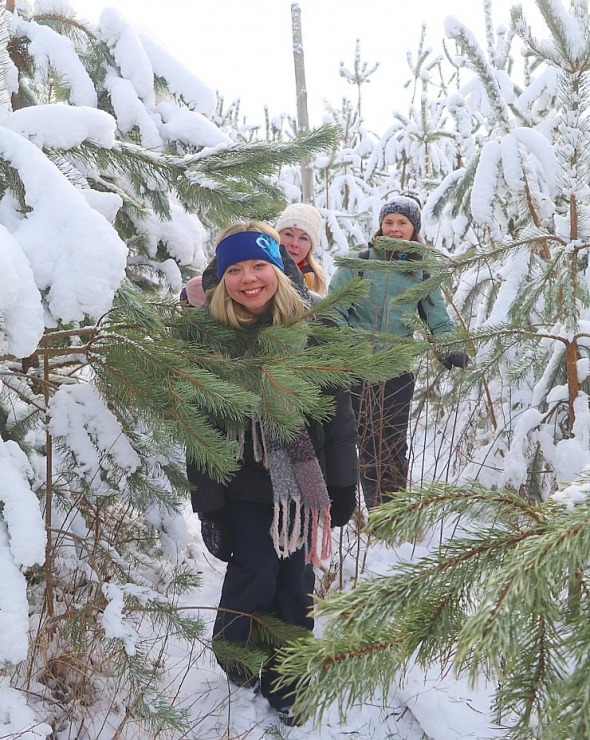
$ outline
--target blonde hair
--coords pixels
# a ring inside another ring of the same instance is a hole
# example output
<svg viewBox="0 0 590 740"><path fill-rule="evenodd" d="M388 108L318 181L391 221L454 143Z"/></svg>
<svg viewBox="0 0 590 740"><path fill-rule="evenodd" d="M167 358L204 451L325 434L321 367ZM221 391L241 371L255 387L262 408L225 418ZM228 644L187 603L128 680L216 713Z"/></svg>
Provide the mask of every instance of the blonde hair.
<svg viewBox="0 0 590 740"><path fill-rule="evenodd" d="M233 328L244 328L254 324L259 320L258 316L253 315L244 307L229 297L223 276L219 283L214 289L207 292L207 298L212 316L217 320ZM275 265L269 263L276 273L278 282L277 290L272 299L271 312L274 324L283 324L292 319L303 315L305 308L303 300L289 278ZM234 224L220 232L215 243L217 244L230 235L245 231L263 232L279 242L279 236L275 229L263 222L254 220Z"/></svg>
<svg viewBox="0 0 590 740"><path fill-rule="evenodd" d="M321 295L325 295L327 286L326 282L325 271L321 265L312 253L313 246L305 259L311 268L312 270L312 284L307 286L313 291Z"/></svg>

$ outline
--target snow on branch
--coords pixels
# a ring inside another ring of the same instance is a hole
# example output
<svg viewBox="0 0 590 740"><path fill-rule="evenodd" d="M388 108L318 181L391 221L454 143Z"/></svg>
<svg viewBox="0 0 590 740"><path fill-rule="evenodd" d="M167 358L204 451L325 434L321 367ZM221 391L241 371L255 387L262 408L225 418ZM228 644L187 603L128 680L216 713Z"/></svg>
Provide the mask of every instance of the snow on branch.
<svg viewBox="0 0 590 740"><path fill-rule="evenodd" d="M44 563L45 557L46 534L37 498L28 481L32 469L25 454L14 441L5 442L0 439L0 503L2 507L2 516L0 520L0 571L2 575L2 587L0 591L0 664L5 661L15 663L27 659L29 625L28 618L27 585L21 569Z"/></svg>
<svg viewBox="0 0 590 740"><path fill-rule="evenodd" d="M31 267L19 244L4 226L0 224L0 273L2 277L0 295L0 323L4 337L0 336L0 354L11 354L17 357L27 357L34 352L43 335L44 329L44 317L41 295L36 285Z"/></svg>
<svg viewBox="0 0 590 740"><path fill-rule="evenodd" d="M545 180L549 195L554 196L557 194L557 176L558 164L554 146L540 133L534 129L527 127L517 127L509 133L513 136L533 154L538 161L544 174Z"/></svg>
<svg viewBox="0 0 590 740"><path fill-rule="evenodd" d="M154 77L151 64L137 31L133 26L129 25L118 11L111 7L103 11L100 18L100 27L103 39L111 51L123 77L131 83L138 97L143 100L146 104L153 105L155 101L154 86Z"/></svg>
<svg viewBox="0 0 590 740"><path fill-rule="evenodd" d="M572 13L568 13L560 0L543 0L542 4L546 21L552 28L555 37L561 47L565 58L575 61L581 60L587 53L587 44L586 40L587 30L584 26L583 18L578 18Z"/></svg>
<svg viewBox="0 0 590 740"><path fill-rule="evenodd" d="M190 109L207 116L212 116L215 111L216 103L216 94L188 69L170 54L147 33L141 33L140 37L145 50L149 58L155 74L165 80L171 93L184 101Z"/></svg>
<svg viewBox="0 0 590 740"><path fill-rule="evenodd" d="M501 148L498 141L489 141L482 148L474 180L471 196L471 206L473 218L480 224L492 224L494 220L494 205L497 195L497 182L500 171L501 159Z"/></svg>
<svg viewBox="0 0 590 740"><path fill-rule="evenodd" d="M17 170L25 188L25 202L30 209L14 229L13 233L30 263L38 289L47 291L47 305L53 317L67 322L83 320L85 316L98 317L111 308L115 293L125 275L127 247L107 220L91 208L86 200L36 146L21 136L3 127L0 131L0 157Z"/></svg>
<svg viewBox="0 0 590 740"><path fill-rule="evenodd" d="M4 522L0 519L0 570L2 574L2 589L0 589L0 663L6 662L17 663L26 659L28 647L28 604L26 596L26 581L23 575L15 565L10 550L8 536Z"/></svg>
<svg viewBox="0 0 590 740"><path fill-rule="evenodd" d="M160 102L157 107L162 119L161 131L166 139L172 141L177 140L191 146L215 147L219 144L232 144L231 138L223 132L211 121L197 111L181 109L176 105L166 102Z"/></svg>
<svg viewBox="0 0 590 740"><path fill-rule="evenodd" d="M525 185L525 180L523 168L522 157L519 151L518 142L514 137L509 135L502 137L500 143L502 170L504 179L509 188L517 192L522 191Z"/></svg>
<svg viewBox="0 0 590 740"><path fill-rule="evenodd" d="M73 105L97 107L97 96L95 87L78 54L72 41L47 26L39 24L34 21L27 21L19 17L15 21L15 35L30 39L28 51L34 59L37 75L46 75L50 67L68 82L70 89L69 99Z"/></svg>
<svg viewBox="0 0 590 740"><path fill-rule="evenodd" d="M113 118L107 113L88 106L72 106L62 103L38 105L15 110L3 120L3 126L22 135L40 148L46 147L66 150L74 148L86 141L91 141L105 148L112 148L115 143L116 124Z"/></svg>
<svg viewBox="0 0 590 740"><path fill-rule="evenodd" d="M18 89L18 71L8 52L8 46L13 16L4 7L0 8L0 118L4 116L10 109L10 102L11 94L15 93Z"/></svg>
<svg viewBox="0 0 590 740"><path fill-rule="evenodd" d="M38 721L34 710L27 705L27 701L23 692L19 690L11 688L9 676L0 677L0 717L2 717L2 730L4 737L18 738L18 740L39 740L50 737L53 733L53 729L49 724Z"/></svg>
<svg viewBox="0 0 590 740"><path fill-rule="evenodd" d="M73 385L62 385L53 396L50 406L51 418L49 429L54 436L61 438L76 459L76 474L90 484L96 493L110 492L110 486L103 481L105 473L116 477L119 488L125 485L125 476L134 473L140 466L140 459L125 435L117 419L101 400L93 386L84 383Z"/></svg>
<svg viewBox="0 0 590 740"><path fill-rule="evenodd" d="M140 130L142 144L149 149L161 149L163 142L155 118L146 108L139 98L135 89L130 81L121 78L112 72L108 72L105 78L105 88L109 92L111 101L119 130L124 134L129 133L135 126Z"/></svg>
<svg viewBox="0 0 590 740"><path fill-rule="evenodd" d="M21 568L44 563L46 536L37 498L31 489L28 479L31 472L30 464L25 454L16 443L11 440L5 442L0 439L0 479L2 483L0 490L0 500L3 504L2 519L6 524L9 538L9 548L14 563Z"/></svg>
<svg viewBox="0 0 590 740"><path fill-rule="evenodd" d="M511 118L505 99L505 93L507 85L506 75L498 75L496 70L490 65L476 39L469 29L454 17L450 16L445 20L445 31L448 37L453 38L461 49L472 69L476 72L485 88L491 106L499 123L509 130Z"/></svg>
<svg viewBox="0 0 590 740"><path fill-rule="evenodd" d="M102 587L103 593L108 600L108 604L105 608L102 617L102 624L106 637L112 639L120 639L124 646L127 655L132 656L136 654L137 644L139 641L139 636L124 615L124 594L120 587L113 583L105 583Z"/></svg>

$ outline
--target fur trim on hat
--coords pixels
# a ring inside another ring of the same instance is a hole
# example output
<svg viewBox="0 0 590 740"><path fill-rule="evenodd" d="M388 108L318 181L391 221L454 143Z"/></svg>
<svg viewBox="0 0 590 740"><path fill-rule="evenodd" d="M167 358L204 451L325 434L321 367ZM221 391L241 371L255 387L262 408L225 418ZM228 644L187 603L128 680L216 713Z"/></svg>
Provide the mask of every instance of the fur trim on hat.
<svg viewBox="0 0 590 740"><path fill-rule="evenodd" d="M383 206L379 215L379 228L387 214L396 213L403 215L411 222L417 235L420 231L421 225L421 212L417 201L409 197L400 195L395 197Z"/></svg>
<svg viewBox="0 0 590 740"><path fill-rule="evenodd" d="M312 205L303 203L295 203L290 205L283 211L278 220L275 228L279 232L287 228L298 228L305 232L309 237L312 244L312 249L317 248L319 244L322 225L322 217L318 210Z"/></svg>

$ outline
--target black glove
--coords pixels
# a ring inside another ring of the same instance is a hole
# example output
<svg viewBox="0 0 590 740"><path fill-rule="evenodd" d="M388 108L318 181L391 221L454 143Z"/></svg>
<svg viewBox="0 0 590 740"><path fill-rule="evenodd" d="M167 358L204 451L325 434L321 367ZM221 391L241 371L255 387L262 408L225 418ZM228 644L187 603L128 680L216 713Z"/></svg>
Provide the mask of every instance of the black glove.
<svg viewBox="0 0 590 740"><path fill-rule="evenodd" d="M453 366L458 368L465 369L470 362L470 358L466 353L460 352L454 352L449 355L445 358L440 361L444 365L447 370L450 370Z"/></svg>
<svg viewBox="0 0 590 740"><path fill-rule="evenodd" d="M203 541L209 552L215 557L225 562L230 560L232 553L231 531L230 528L229 516L226 508L221 508L207 512L202 512L198 514L201 524L201 533Z"/></svg>
<svg viewBox="0 0 590 740"><path fill-rule="evenodd" d="M356 495L356 485L350 485L352 486L338 487L327 486L331 504L330 510L332 527L340 527L346 525L352 516L357 504Z"/></svg>

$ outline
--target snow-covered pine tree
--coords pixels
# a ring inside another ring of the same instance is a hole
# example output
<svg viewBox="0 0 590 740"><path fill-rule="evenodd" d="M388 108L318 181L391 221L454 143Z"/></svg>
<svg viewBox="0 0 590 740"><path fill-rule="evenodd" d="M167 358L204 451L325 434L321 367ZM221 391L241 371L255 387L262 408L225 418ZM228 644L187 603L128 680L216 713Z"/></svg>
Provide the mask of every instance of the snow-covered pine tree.
<svg viewBox="0 0 590 740"><path fill-rule="evenodd" d="M379 67L378 63L370 64L362 58L360 41L357 40L351 69L341 61L339 75L357 90L355 100L343 96L339 109L330 105L327 110L333 122L338 125L342 133L337 146L333 148L329 155L319 156L316 160L316 206L325 209L329 255L326 255L326 268L328 276L334 271L333 258L347 254L350 249L366 243L374 228L375 213L380 207L376 177L372 180L366 175L368 164L377 142L377 136L366 127L362 114L363 90Z"/></svg>
<svg viewBox="0 0 590 740"><path fill-rule="evenodd" d="M385 354L371 363L368 345L341 333L316 328L321 349L302 350L297 342L305 332L295 327L282 335L269 332L257 346L265 362L265 377L280 377L294 392L290 402L260 383L260 363L254 352L248 368L223 356L235 337L214 329L201 313L180 312L175 302L184 272L204 265L204 229L240 216L266 216L276 211L283 194L268 178L279 166L334 145L335 129L326 128L291 141L237 146L209 118L215 108L212 92L152 39L132 27L114 10L105 11L97 29L79 21L66 1L60 0L58 13L50 1L0 12L0 229L3 247L0 251L0 560L4 583L0 597L0 687L5 731L17 734L32 726L39 737L62 731L73 736L108 715L119 728L133 722L146 736L183 726L184 716L159 686L162 641L144 633L143 622L161 626L160 635L174 634L191 641L202 632L200 620L184 616L176 607L178 595L199 582L183 553L188 533L180 511L186 496L183 448L222 479L231 471L233 446L215 430L210 418L241 420L255 409L280 409L284 422L276 431L286 435L306 409L328 410L314 402L320 383L344 382L362 367L380 375L390 363Z"/></svg>
<svg viewBox="0 0 590 740"><path fill-rule="evenodd" d="M585 245L587 230L585 215L588 132L584 89L588 66L579 37L586 21L585 11L575 4L568 15L558 6L539 4L553 38L538 44L521 15L514 14L514 27L526 47L534 74L523 89L511 82L503 69L495 69L467 30L457 22L447 21L447 32L459 41L465 61L475 71L485 96L474 103L488 114L485 142L441 183L429 201L428 210L448 225L442 241L455 238L453 269L457 286L454 302L469 322L479 349L471 401L464 407L467 433L462 449L473 462L462 470L465 477L477 478L485 484L507 485L539 499L571 480L590 462L584 441L587 411L584 326L588 309Z"/></svg>
<svg viewBox="0 0 590 740"><path fill-rule="evenodd" d="M368 162L367 177L372 178L374 174L381 173L381 197L383 202L390 194L405 191L415 191L423 199L443 177L453 170L457 157L457 136L451 124L450 110L446 105L449 89L456 82L454 73L449 75L450 79L446 80L442 56L426 46L426 26L423 26L416 54L408 53L408 62L410 78L405 87L412 89L408 113L395 112L393 123L382 135Z"/></svg>

